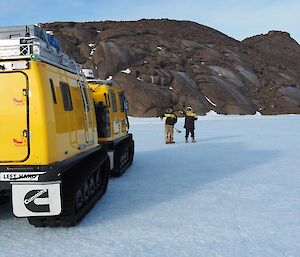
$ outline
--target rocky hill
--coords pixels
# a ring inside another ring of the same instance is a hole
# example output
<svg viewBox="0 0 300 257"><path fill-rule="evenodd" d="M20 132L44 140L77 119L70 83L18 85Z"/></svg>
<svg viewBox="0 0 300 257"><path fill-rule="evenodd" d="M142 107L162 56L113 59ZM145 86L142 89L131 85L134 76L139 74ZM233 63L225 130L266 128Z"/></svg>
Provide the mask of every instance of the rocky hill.
<svg viewBox="0 0 300 257"><path fill-rule="evenodd" d="M288 33L273 31L265 35L261 35L246 39L241 42L227 36L211 28L193 22L168 20L143 20L131 22L96 22L76 23L72 22L44 24L44 28L53 31L54 35L61 40L63 50L72 56L86 68L93 68L97 77L104 79L111 77L125 90L130 104L130 115L135 116L157 116L167 107L172 105L179 109L190 104L198 114L203 114L211 110L225 114L253 114L258 111L264 114L300 113L300 46Z"/></svg>

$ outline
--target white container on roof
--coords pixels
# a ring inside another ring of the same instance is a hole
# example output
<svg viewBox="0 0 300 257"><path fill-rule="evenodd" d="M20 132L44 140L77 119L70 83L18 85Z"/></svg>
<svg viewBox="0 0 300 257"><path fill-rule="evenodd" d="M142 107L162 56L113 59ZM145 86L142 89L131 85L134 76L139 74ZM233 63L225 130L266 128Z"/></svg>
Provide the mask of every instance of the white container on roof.
<svg viewBox="0 0 300 257"><path fill-rule="evenodd" d="M83 74L84 74L87 79L94 79L94 73L92 69L82 69Z"/></svg>

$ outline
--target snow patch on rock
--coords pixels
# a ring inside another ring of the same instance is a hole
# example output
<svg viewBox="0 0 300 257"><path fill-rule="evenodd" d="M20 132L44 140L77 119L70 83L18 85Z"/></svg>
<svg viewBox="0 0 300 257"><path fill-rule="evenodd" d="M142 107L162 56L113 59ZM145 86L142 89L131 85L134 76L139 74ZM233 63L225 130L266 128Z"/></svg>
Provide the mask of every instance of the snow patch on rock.
<svg viewBox="0 0 300 257"><path fill-rule="evenodd" d="M92 48L90 54L90 56L93 56L95 52L96 48Z"/></svg>
<svg viewBox="0 0 300 257"><path fill-rule="evenodd" d="M207 96L205 96L206 100L212 105L216 107L216 104L210 100Z"/></svg>
<svg viewBox="0 0 300 257"><path fill-rule="evenodd" d="M129 74L131 73L131 70L128 68L124 70L121 70L122 73Z"/></svg>

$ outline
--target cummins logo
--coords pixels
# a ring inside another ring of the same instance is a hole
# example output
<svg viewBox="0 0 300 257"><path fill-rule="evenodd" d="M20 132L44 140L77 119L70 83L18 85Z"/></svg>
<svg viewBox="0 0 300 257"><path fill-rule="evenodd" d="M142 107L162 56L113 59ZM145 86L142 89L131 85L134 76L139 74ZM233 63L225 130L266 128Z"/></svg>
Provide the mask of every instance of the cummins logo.
<svg viewBox="0 0 300 257"><path fill-rule="evenodd" d="M35 201L38 198L49 198L49 196L48 189L43 189L41 190L33 190L27 193L24 198L24 203L27 209L33 212L49 212L50 210L50 205L48 204L36 204Z"/></svg>
<svg viewBox="0 0 300 257"><path fill-rule="evenodd" d="M23 217L46 216L55 216L61 214L61 190L60 181L54 181L56 182L43 183L33 182L35 183L19 182L12 182L12 197L13 213L18 217Z"/></svg>

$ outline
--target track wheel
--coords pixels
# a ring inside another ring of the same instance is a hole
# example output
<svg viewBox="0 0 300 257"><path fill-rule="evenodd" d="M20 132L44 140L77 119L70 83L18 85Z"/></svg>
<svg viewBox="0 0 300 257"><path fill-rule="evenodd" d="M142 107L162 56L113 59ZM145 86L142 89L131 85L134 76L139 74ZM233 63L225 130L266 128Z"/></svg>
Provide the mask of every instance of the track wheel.
<svg viewBox="0 0 300 257"><path fill-rule="evenodd" d="M120 168L122 168L126 163L126 151L124 151L121 156L120 159Z"/></svg>
<svg viewBox="0 0 300 257"><path fill-rule="evenodd" d="M75 201L75 208L76 212L83 206L84 200L83 194L81 189L80 189L76 192Z"/></svg>
<svg viewBox="0 0 300 257"><path fill-rule="evenodd" d="M124 156L125 157L124 153L123 153L120 158L120 169L124 164L124 158L125 160Z"/></svg>
<svg viewBox="0 0 300 257"><path fill-rule="evenodd" d="M86 182L83 187L83 198L85 203L88 202L90 195L90 191L89 184L90 183Z"/></svg>
<svg viewBox="0 0 300 257"><path fill-rule="evenodd" d="M96 191L95 180L93 176L89 179L89 191L91 196L93 196L94 195Z"/></svg>
<svg viewBox="0 0 300 257"><path fill-rule="evenodd" d="M129 149L127 149L125 153L125 163L126 165L129 160Z"/></svg>
<svg viewBox="0 0 300 257"><path fill-rule="evenodd" d="M100 169L98 167L97 173L96 171L95 182L96 187L98 190L101 186L102 182Z"/></svg>

